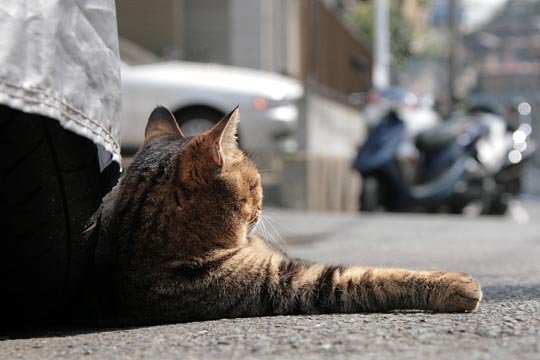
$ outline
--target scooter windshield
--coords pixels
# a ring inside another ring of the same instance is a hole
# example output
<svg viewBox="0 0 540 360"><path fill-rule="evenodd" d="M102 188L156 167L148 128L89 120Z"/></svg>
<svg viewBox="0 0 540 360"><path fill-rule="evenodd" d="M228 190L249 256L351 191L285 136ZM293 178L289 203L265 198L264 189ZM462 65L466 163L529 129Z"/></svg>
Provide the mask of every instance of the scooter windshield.
<svg viewBox="0 0 540 360"><path fill-rule="evenodd" d="M374 172L383 167L388 163L394 160L395 153L404 135L405 129L405 125L401 119L395 114L390 113L383 121L371 131L363 146L360 149L354 163L354 167L364 176Z"/></svg>

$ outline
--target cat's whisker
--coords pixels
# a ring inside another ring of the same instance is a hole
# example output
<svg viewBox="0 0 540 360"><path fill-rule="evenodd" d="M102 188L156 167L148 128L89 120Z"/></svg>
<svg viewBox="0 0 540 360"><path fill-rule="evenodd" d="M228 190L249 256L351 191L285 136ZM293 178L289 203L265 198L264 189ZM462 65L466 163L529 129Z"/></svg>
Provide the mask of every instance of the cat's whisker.
<svg viewBox="0 0 540 360"><path fill-rule="evenodd" d="M261 219L261 225L262 237L265 239L269 238L268 233L268 231L265 223L264 220Z"/></svg>
<svg viewBox="0 0 540 360"><path fill-rule="evenodd" d="M249 158L254 159L256 155L257 154L253 153L253 150L257 150L258 152L259 148L255 145L258 144L258 140L259 140L262 134L262 132L259 132L253 143L253 144L247 155L248 155Z"/></svg>
<svg viewBox="0 0 540 360"><path fill-rule="evenodd" d="M269 219L268 223L273 229L279 238L281 243L282 243L283 247L288 248L287 243L283 238L276 227L271 223L272 221L276 223L277 225L281 226L286 229L290 230L290 228L288 228L276 220L267 215L264 215L264 216L268 221Z"/></svg>
<svg viewBox="0 0 540 360"><path fill-rule="evenodd" d="M268 229L267 224L265 220L264 215L261 219L260 223L261 225L261 229L263 233L263 238L268 241L276 244L277 245L278 245L272 235Z"/></svg>
<svg viewBox="0 0 540 360"><path fill-rule="evenodd" d="M256 161L258 154L259 156L260 148L256 147L258 148L253 149L256 151L252 152L252 153L249 157L255 161Z"/></svg>
<svg viewBox="0 0 540 360"><path fill-rule="evenodd" d="M270 222L268 222L269 225L273 230L277 238L281 245L285 248L287 248L287 244L275 226Z"/></svg>
<svg viewBox="0 0 540 360"><path fill-rule="evenodd" d="M271 236L273 241L281 247L283 248L287 248L287 245L283 238L279 233L275 226L269 221L265 223L265 227L267 224L270 230L269 233ZM263 220L269 219L270 221L270 219L267 215L263 215Z"/></svg>
<svg viewBox="0 0 540 360"><path fill-rule="evenodd" d="M253 144L251 148L247 153L247 156L251 159L253 159L252 154L252 153L255 148L255 144Z"/></svg>
<svg viewBox="0 0 540 360"><path fill-rule="evenodd" d="M291 231L293 230L289 227L285 226L285 225L274 218L273 218L268 215L264 215L268 220L272 221L286 230Z"/></svg>
<svg viewBox="0 0 540 360"><path fill-rule="evenodd" d="M269 230L266 222L264 218L263 219L263 225L265 233L265 238L270 241L274 243L275 243L275 240Z"/></svg>
<svg viewBox="0 0 540 360"><path fill-rule="evenodd" d="M247 155L250 159L251 158L251 154L255 147L255 144L257 143L254 142L250 149L247 151ZM261 134L257 135L260 136L260 135Z"/></svg>
<svg viewBox="0 0 540 360"><path fill-rule="evenodd" d="M254 144L252 151L250 153L249 157L254 160L258 158L257 157L259 154L261 150L261 147L256 147ZM258 144L258 140L261 134L260 132L258 138L257 136L257 141L255 141L255 144Z"/></svg>
<svg viewBox="0 0 540 360"><path fill-rule="evenodd" d="M268 237L266 235L266 230L264 222L264 218L263 220L262 216L260 220L257 224L254 231L257 234L264 238Z"/></svg>
<svg viewBox="0 0 540 360"><path fill-rule="evenodd" d="M259 151L260 147L256 146L259 142L258 142L262 134L262 132L258 132L260 133L258 134L250 152L251 155L255 157L257 152Z"/></svg>

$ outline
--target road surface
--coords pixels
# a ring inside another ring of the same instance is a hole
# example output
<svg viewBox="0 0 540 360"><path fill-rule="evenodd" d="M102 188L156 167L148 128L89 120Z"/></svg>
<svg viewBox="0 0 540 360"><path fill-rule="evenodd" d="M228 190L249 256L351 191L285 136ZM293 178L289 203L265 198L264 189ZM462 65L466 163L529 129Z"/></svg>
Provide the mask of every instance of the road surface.
<svg viewBox="0 0 540 360"><path fill-rule="evenodd" d="M418 312L375 314L293 316L224 320L139 328L102 330L80 329L54 329L32 334L0 334L0 359L191 359L204 358L227 359L339 359L354 358L377 359L457 359L540 359L540 203L529 201L525 203L526 212L513 217L466 218L461 216L435 215L337 215L276 210L268 210L267 214L272 220L265 220L278 230L283 240L272 230L272 235L291 255L324 262L424 269L440 269L471 272L483 285L484 299L477 311L469 314L433 314Z"/></svg>

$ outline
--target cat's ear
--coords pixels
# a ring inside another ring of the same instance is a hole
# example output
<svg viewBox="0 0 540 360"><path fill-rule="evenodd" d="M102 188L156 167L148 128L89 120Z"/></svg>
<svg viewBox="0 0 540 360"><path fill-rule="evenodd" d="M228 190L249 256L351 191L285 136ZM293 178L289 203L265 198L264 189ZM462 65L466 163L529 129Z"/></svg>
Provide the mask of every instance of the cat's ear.
<svg viewBox="0 0 540 360"><path fill-rule="evenodd" d="M176 120L172 113L164 107L158 105L152 112L149 118L145 131L145 138L144 142L147 143L157 138L164 136L174 136L182 139L184 135L180 129Z"/></svg>
<svg viewBox="0 0 540 360"><path fill-rule="evenodd" d="M219 166L223 166L226 153L237 147L237 130L239 119L239 108L238 106L226 115L215 125L205 133L209 141L211 141L211 156L214 162Z"/></svg>

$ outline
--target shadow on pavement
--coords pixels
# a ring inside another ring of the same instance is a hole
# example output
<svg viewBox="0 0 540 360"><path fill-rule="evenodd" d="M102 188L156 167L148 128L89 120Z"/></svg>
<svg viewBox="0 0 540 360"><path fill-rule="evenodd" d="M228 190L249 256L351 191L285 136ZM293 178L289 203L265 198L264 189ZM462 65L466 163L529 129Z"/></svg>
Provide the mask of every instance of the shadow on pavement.
<svg viewBox="0 0 540 360"><path fill-rule="evenodd" d="M78 327L72 326L52 325L48 326L42 325L42 326L31 328L5 329L0 329L0 342L6 340L41 338L63 337L80 335L98 333L104 333L134 328L132 327L103 328L91 327L84 327L82 326Z"/></svg>
<svg viewBox="0 0 540 360"><path fill-rule="evenodd" d="M72 326L52 325L48 327L44 326L39 327L12 329L0 329L0 342L5 340L24 339L34 338L63 337L87 334L96 333L103 333L140 328L145 326L117 327L80 327ZM526 301L540 301L540 284L529 285L531 286L515 285L487 286L482 288L484 295L483 301L490 302L502 302L511 300ZM398 311L392 313L401 314L417 313L422 311Z"/></svg>

